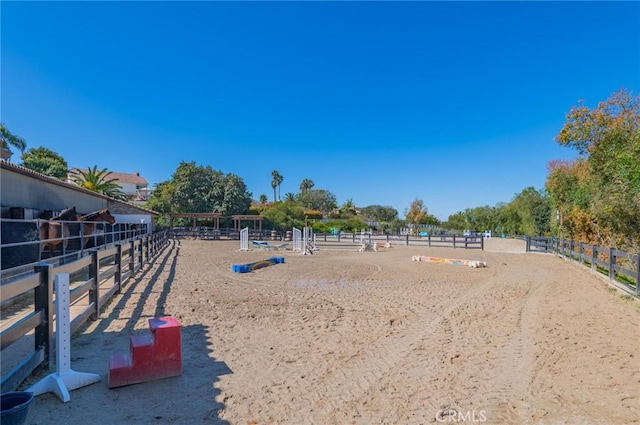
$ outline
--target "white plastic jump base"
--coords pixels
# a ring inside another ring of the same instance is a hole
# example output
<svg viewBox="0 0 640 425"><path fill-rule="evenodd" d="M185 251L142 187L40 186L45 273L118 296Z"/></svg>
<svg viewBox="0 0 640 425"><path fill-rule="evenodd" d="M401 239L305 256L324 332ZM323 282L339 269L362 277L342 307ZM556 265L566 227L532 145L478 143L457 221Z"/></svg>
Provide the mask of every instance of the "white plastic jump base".
<svg viewBox="0 0 640 425"><path fill-rule="evenodd" d="M77 372L71 369L70 364L71 359L70 344L69 288L69 273L62 273L55 276L56 310L56 373L51 374L41 380L27 389L26 392L32 392L34 396L50 392L54 393L65 403L70 401L70 391L101 381L101 376L97 374Z"/></svg>
<svg viewBox="0 0 640 425"><path fill-rule="evenodd" d="M247 251L249 250L248 237L248 226L240 231L240 250L243 251Z"/></svg>
<svg viewBox="0 0 640 425"><path fill-rule="evenodd" d="M358 249L359 252L372 251L377 252L378 250L378 245L375 243L370 243L372 244L367 243L363 243Z"/></svg>

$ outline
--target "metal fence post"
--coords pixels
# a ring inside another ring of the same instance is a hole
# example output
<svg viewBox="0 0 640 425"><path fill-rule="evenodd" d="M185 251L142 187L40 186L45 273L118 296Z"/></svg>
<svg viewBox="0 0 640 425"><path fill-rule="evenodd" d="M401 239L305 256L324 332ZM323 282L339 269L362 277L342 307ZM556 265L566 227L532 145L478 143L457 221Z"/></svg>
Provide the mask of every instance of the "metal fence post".
<svg viewBox="0 0 640 425"><path fill-rule="evenodd" d="M34 288L34 307L36 312L41 309L44 311L43 316L43 323L35 328L35 349L43 347L44 356L49 368L54 367L53 321L54 312L53 299L53 265L42 263L34 267L35 271L40 274L40 283L38 287Z"/></svg>
<svg viewBox="0 0 640 425"><path fill-rule="evenodd" d="M455 250L456 246L456 235L453 235L453 247Z"/></svg>
<svg viewBox="0 0 640 425"><path fill-rule="evenodd" d="M526 246L526 252L530 252L531 239L530 236L525 236Z"/></svg>
<svg viewBox="0 0 640 425"><path fill-rule="evenodd" d="M86 247L85 248L84 235L84 226L81 224L79 227L79 235L80 241L79 239L80 245L80 251L83 252Z"/></svg>

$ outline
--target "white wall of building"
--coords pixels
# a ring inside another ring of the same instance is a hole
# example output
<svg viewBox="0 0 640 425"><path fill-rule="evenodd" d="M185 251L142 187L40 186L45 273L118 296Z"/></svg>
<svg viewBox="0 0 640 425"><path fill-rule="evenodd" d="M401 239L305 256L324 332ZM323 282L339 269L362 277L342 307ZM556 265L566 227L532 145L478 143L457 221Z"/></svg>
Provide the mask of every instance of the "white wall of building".
<svg viewBox="0 0 640 425"><path fill-rule="evenodd" d="M152 219L151 215L137 214L130 214L124 215L116 214L112 214L116 220L116 224L146 224L147 233L152 233Z"/></svg>

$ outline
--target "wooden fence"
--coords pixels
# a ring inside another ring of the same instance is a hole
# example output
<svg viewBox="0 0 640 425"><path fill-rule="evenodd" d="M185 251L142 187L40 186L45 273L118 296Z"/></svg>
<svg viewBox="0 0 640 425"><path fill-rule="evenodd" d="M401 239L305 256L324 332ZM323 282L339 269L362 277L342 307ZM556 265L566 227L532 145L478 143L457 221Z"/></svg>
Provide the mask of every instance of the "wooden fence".
<svg viewBox="0 0 640 425"><path fill-rule="evenodd" d="M640 298L640 254L634 254L611 248L606 248L569 240L547 237L526 237L526 252L549 252L591 268L595 272L608 276L611 281L616 283L618 287L635 296Z"/></svg>
<svg viewBox="0 0 640 425"><path fill-rule="evenodd" d="M359 246L364 242L369 244L376 243L388 243L398 246L411 246L479 249L484 250L484 235L479 234L475 236L462 236L453 234L441 235L414 236L406 235L398 236L357 232L349 233L341 232L336 234L324 233L315 233L317 246L321 248L346 248ZM220 240L240 240L240 233L231 229L216 229L205 227L173 227L171 237L180 238L190 237L194 238ZM291 231L259 230L249 229L249 240L281 241L288 242L292 239Z"/></svg>
<svg viewBox="0 0 640 425"><path fill-rule="evenodd" d="M240 236L240 231L229 228L223 229L218 229L211 227L200 226L196 227L175 227L170 230L170 237L175 238L196 238L206 240L239 240ZM249 239L254 240L273 240L275 241L284 240L285 232L270 230L263 230L249 229Z"/></svg>
<svg viewBox="0 0 640 425"><path fill-rule="evenodd" d="M484 239L483 235L473 236L445 235L410 236L406 235L401 236L364 234L356 232L354 233L342 233L334 235L326 233L316 233L315 236L317 245L320 249L332 247L358 246L364 243L370 244L377 243L388 243L392 246L410 246L455 248L472 249L479 249L484 250Z"/></svg>
<svg viewBox="0 0 640 425"><path fill-rule="evenodd" d="M88 320L97 320L100 310L114 294L120 293L121 289L136 273L169 243L168 232L164 231L138 238L104 249L89 250L88 254L72 262L57 266L51 264L43 263L33 266L33 272L2 284L0 295L2 305L15 300L13 307L17 308L24 304L24 309L18 308L15 319L0 332L0 341L3 361L6 361L5 353L11 346L33 334L33 349L9 371L2 374L1 385L1 392L12 391L40 365L53 366L54 352L54 305L55 301L54 286L55 275L61 273L69 273L72 281L69 304L71 333L75 332Z"/></svg>

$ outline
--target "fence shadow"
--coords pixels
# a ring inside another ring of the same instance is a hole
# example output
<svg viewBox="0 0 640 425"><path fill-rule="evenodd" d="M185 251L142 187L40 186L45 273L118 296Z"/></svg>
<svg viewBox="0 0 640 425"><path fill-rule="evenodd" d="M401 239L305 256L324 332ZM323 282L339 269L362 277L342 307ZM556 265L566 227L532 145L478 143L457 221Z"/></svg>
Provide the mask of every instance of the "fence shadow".
<svg viewBox="0 0 640 425"><path fill-rule="evenodd" d="M113 389L108 388L109 355L129 351L130 335L138 332L134 327L147 327L149 318L173 314L165 311L164 306L176 273L177 258L180 252L180 242L173 239L155 258L150 265L142 270L106 305L97 322L91 322L71 339L71 366L74 371L100 374L102 382L71 391L70 408L61 408L62 402L52 393L40 395L36 398L29 411L29 423L200 423L229 424L218 416L225 405L220 400L220 391L216 386L220 376L233 373L224 362L216 360L208 327L203 325L181 326L182 348L182 375ZM40 370L29 377L20 387L26 388L56 370ZM157 292L155 306L144 305L152 292ZM110 330L113 321L126 321L118 325L119 331ZM124 308L130 303L135 303L133 310Z"/></svg>
<svg viewBox="0 0 640 425"><path fill-rule="evenodd" d="M143 317L143 312L149 294L159 289L159 294L153 315L144 316L146 318L165 316L164 305L176 272L176 264L180 249L180 241L172 239L167 246L154 258L152 262L131 280L127 285L123 287L120 295L113 298L104 309L109 312L101 313L99 323L95 326L94 332L105 332L113 320L123 320L122 314L133 295L144 285L140 296L141 300L136 305L129 317L125 318L127 322L122 329L130 332ZM169 273L164 281L159 281L167 266L169 267ZM152 275L148 275L155 268Z"/></svg>

